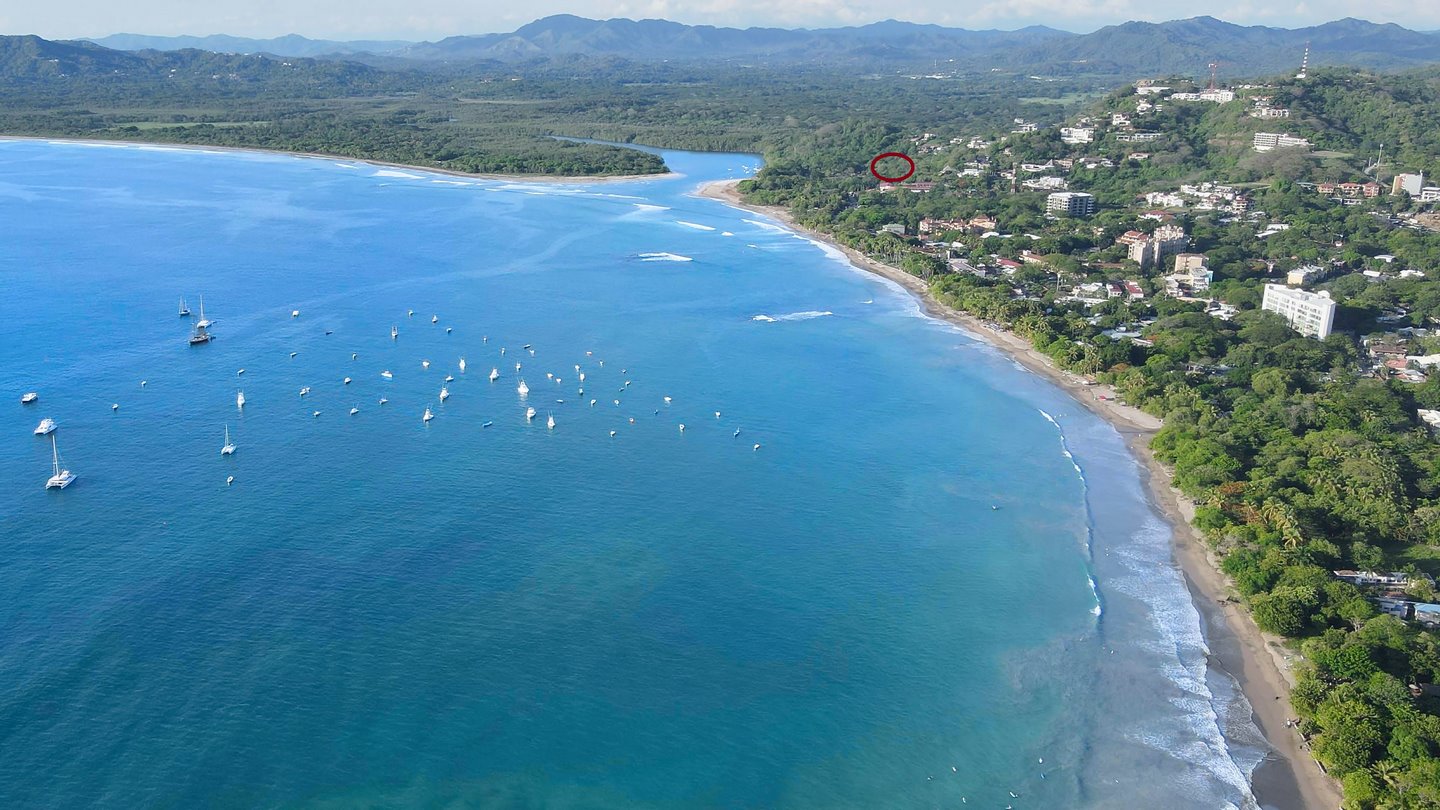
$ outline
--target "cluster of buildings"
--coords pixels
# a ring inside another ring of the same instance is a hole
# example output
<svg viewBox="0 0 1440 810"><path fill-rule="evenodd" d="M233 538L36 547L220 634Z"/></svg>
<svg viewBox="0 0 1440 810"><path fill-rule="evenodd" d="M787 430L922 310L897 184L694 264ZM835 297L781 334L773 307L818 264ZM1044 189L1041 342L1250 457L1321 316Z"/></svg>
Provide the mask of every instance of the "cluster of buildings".
<svg viewBox="0 0 1440 810"><path fill-rule="evenodd" d="M1179 253L1189 246L1189 238L1182 227L1171 224L1160 225L1152 234L1131 230L1116 239L1117 243L1128 247L1128 257L1139 265L1142 269L1153 266L1159 266L1164 256Z"/></svg>
<svg viewBox="0 0 1440 810"><path fill-rule="evenodd" d="M1197 184L1182 184L1176 192L1151 192L1144 195L1145 204L1166 208L1183 208L1188 207L1198 210L1228 211L1239 214L1249 211L1252 205L1252 199L1232 186L1208 182Z"/></svg>
<svg viewBox="0 0 1440 810"><path fill-rule="evenodd" d="M1322 195L1347 201L1378 197L1382 190L1380 184L1370 181L1362 183L1350 182L1341 183L1323 182L1315 185L1316 192Z"/></svg>
<svg viewBox="0 0 1440 810"><path fill-rule="evenodd" d="M992 217L985 215L979 215L966 219L953 219L923 218L918 225L918 233L922 235L958 231L980 235L991 232L995 232L998 226L997 221Z"/></svg>
<svg viewBox="0 0 1440 810"><path fill-rule="evenodd" d="M1384 573L1343 569L1331 572L1336 578L1358 586L1379 589L1379 594L1370 599L1384 613L1406 620L1412 620L1429 627L1440 627L1440 605L1412 600L1403 590L1414 581L1425 581L1433 585L1433 580L1428 575L1397 572Z"/></svg>
<svg viewBox="0 0 1440 810"><path fill-rule="evenodd" d="M1203 254L1180 253L1175 256L1173 272L1164 278L1166 294L1179 299L1191 299L1200 298L1208 291L1213 280L1213 271L1209 269L1206 258Z"/></svg>
<svg viewBox="0 0 1440 810"><path fill-rule="evenodd" d="M1256 96L1253 101L1255 106L1248 112L1249 116L1263 120L1284 119L1290 117L1291 111L1287 108L1272 106L1272 98L1268 96Z"/></svg>
<svg viewBox="0 0 1440 810"><path fill-rule="evenodd" d="M1425 186L1423 173L1404 173L1395 175L1392 181L1391 193L1397 195L1404 192L1421 202L1440 202L1440 186Z"/></svg>

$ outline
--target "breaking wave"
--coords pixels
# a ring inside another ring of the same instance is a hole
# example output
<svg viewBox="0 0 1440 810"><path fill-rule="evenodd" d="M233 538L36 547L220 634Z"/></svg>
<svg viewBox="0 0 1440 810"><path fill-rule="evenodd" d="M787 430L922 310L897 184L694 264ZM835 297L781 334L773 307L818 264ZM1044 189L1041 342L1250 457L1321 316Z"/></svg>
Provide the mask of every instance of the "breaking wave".
<svg viewBox="0 0 1440 810"><path fill-rule="evenodd" d="M691 257L666 252L638 253L638 258L642 261L652 262L657 261L686 262L694 261Z"/></svg>
<svg viewBox="0 0 1440 810"><path fill-rule="evenodd" d="M835 314L830 311L804 311L778 316L772 316L764 314L756 315L752 317L752 321L768 322L787 321L798 321L830 316Z"/></svg>
<svg viewBox="0 0 1440 810"><path fill-rule="evenodd" d="M699 230L708 231L715 231L716 228L706 225L686 221L676 220L676 224Z"/></svg>

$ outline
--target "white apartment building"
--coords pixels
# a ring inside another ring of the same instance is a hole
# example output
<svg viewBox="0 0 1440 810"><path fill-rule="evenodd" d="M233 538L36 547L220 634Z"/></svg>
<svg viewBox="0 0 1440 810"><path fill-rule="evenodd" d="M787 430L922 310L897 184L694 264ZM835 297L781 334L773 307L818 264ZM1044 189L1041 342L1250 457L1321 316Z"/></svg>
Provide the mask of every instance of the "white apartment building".
<svg viewBox="0 0 1440 810"><path fill-rule="evenodd" d="M1307 149L1312 146L1307 139L1282 133L1276 133L1256 132L1253 137L1253 148L1260 153L1278 148L1302 147Z"/></svg>
<svg viewBox="0 0 1440 810"><path fill-rule="evenodd" d="M1276 284L1265 284L1261 308L1281 315L1299 333L1322 340L1331 334L1336 305L1326 292L1313 293Z"/></svg>

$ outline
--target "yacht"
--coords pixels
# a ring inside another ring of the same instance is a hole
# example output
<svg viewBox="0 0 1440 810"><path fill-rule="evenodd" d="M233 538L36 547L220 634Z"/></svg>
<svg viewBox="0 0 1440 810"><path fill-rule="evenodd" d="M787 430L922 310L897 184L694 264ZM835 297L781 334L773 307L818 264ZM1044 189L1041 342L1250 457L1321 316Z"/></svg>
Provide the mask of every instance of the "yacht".
<svg viewBox="0 0 1440 810"><path fill-rule="evenodd" d="M36 402L38 399L38 392L28 392L23 394L20 400L22 404L30 404Z"/></svg>
<svg viewBox="0 0 1440 810"><path fill-rule="evenodd" d="M492 426L493 425L493 421L487 421L482 424L482 428L488 428Z"/></svg>
<svg viewBox="0 0 1440 810"><path fill-rule="evenodd" d="M358 404L350 409L350 415L355 415L359 413Z"/></svg>
<svg viewBox="0 0 1440 810"><path fill-rule="evenodd" d="M393 374L389 370L385 370L380 373L380 377L387 379L393 379Z"/></svg>
<svg viewBox="0 0 1440 810"><path fill-rule="evenodd" d="M556 424L552 414L548 416L547 421L547 428L553 430Z"/></svg>
<svg viewBox="0 0 1440 810"><path fill-rule="evenodd" d="M307 386L308 387L302 387L299 392L300 397L306 396L310 392L311 388Z"/></svg>
<svg viewBox="0 0 1440 810"><path fill-rule="evenodd" d="M458 367L462 374L466 372L466 362L463 357L459 359Z"/></svg>
<svg viewBox="0 0 1440 810"><path fill-rule="evenodd" d="M58 448L52 435L52 461L53 475L47 480L46 488L56 488L63 489L72 483L77 476L67 469L62 468L58 455Z"/></svg>
<svg viewBox="0 0 1440 810"><path fill-rule="evenodd" d="M179 300L178 315L180 317L189 317L191 313L182 296Z"/></svg>
<svg viewBox="0 0 1440 810"><path fill-rule="evenodd" d="M673 399L669 396L664 396L663 399L666 404L671 404L672 400Z"/></svg>
<svg viewBox="0 0 1440 810"><path fill-rule="evenodd" d="M422 368L424 369L428 369L431 363L427 360L422 360Z"/></svg>
<svg viewBox="0 0 1440 810"><path fill-rule="evenodd" d="M296 310L292 310L291 317L294 318L298 318L300 314L300 312L297 308Z"/></svg>
<svg viewBox="0 0 1440 810"><path fill-rule="evenodd" d="M439 400L442 402L446 400L449 396L448 389L445 387L443 385L439 393Z"/></svg>
<svg viewBox="0 0 1440 810"><path fill-rule="evenodd" d="M221 455L233 455L237 447L231 440L228 433L228 423L225 427L225 442L220 451Z"/></svg>
<svg viewBox="0 0 1440 810"><path fill-rule="evenodd" d="M382 396L379 400L379 404L382 405L386 404L388 401L388 399Z"/></svg>
<svg viewBox="0 0 1440 810"><path fill-rule="evenodd" d="M321 411L317 410L315 411L314 411L312 415L314 418L318 418L321 414Z"/></svg>
<svg viewBox="0 0 1440 810"><path fill-rule="evenodd" d="M194 330L187 342L191 345L198 345L210 342L214 338L207 330L213 323L204 317L203 294L200 298L200 312L199 319L194 324Z"/></svg>
<svg viewBox="0 0 1440 810"><path fill-rule="evenodd" d="M237 391L236 404L238 409L243 409L246 401L245 396L242 389L242 391Z"/></svg>
<svg viewBox="0 0 1440 810"><path fill-rule="evenodd" d="M393 325L390 335L393 341L398 338L398 327Z"/></svg>
<svg viewBox="0 0 1440 810"><path fill-rule="evenodd" d="M350 377L345 377L343 380L343 384L348 385L352 382Z"/></svg>
<svg viewBox="0 0 1440 810"><path fill-rule="evenodd" d="M526 416L527 422L533 420L536 414L535 408L529 407L526 412Z"/></svg>
<svg viewBox="0 0 1440 810"><path fill-rule="evenodd" d="M579 381L583 383L585 381L586 377L585 373L581 372L578 377Z"/></svg>
<svg viewBox="0 0 1440 810"><path fill-rule="evenodd" d="M500 375L497 368L492 368L492 371L489 376L489 381L494 382Z"/></svg>
<svg viewBox="0 0 1440 810"><path fill-rule="evenodd" d="M235 479L233 475L229 475L231 476L227 476L226 482L227 486L233 485Z"/></svg>
<svg viewBox="0 0 1440 810"><path fill-rule="evenodd" d="M454 377L451 375L447 375L444 379L445 384L454 380Z"/></svg>
<svg viewBox="0 0 1440 810"><path fill-rule="evenodd" d="M427 407L424 412L422 419L422 421L427 423L433 419L433 415L430 409Z"/></svg>
<svg viewBox="0 0 1440 810"><path fill-rule="evenodd" d="M432 318L431 323L433 324L438 323L438 315L432 315Z"/></svg>
<svg viewBox="0 0 1440 810"><path fill-rule="evenodd" d="M527 396L529 392L529 389L524 380L522 379L517 387L517 391L520 396L523 397Z"/></svg>
<svg viewBox="0 0 1440 810"><path fill-rule="evenodd" d="M49 418L43 418L34 431L34 435L48 435L56 430L57 425L53 419Z"/></svg>

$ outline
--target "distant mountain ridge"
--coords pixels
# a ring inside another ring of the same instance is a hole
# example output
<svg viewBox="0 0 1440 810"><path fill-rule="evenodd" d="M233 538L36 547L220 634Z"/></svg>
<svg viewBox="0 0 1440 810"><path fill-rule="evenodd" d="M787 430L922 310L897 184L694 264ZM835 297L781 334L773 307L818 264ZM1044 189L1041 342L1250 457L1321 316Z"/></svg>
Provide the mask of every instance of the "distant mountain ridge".
<svg viewBox="0 0 1440 810"><path fill-rule="evenodd" d="M433 42L311 40L296 34L272 39L248 39L218 35L203 37L150 37L123 33L94 41L121 50L196 48L234 53L262 53L288 57L325 57L452 64L486 61L517 63L559 58L592 57L647 61L726 61L775 65L798 64L880 68L1002 69L1041 73L1201 73L1214 61L1223 75L1260 75L1296 68L1308 42L1313 65L1340 64L1379 69L1399 69L1440 62L1440 33L1416 32L1392 23L1378 24L1352 18L1296 29L1237 25L1206 16L1160 23L1128 22L1081 35L1037 25L1012 31L962 29L889 20L864 26L826 29L734 28L684 24L665 20L594 19L562 14L537 20L508 33L456 36Z"/></svg>

